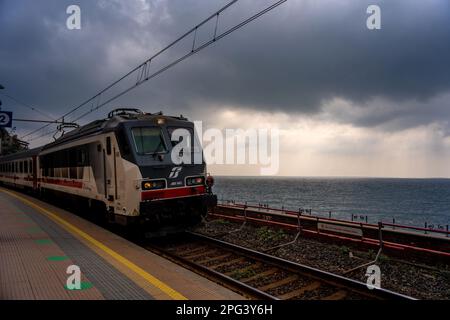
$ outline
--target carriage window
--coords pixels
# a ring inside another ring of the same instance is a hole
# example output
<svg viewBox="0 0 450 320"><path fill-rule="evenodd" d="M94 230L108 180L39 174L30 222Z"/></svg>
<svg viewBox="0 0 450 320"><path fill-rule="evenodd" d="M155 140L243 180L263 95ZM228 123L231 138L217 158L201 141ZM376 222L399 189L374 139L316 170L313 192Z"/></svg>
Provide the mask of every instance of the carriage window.
<svg viewBox="0 0 450 320"><path fill-rule="evenodd" d="M132 129L132 133L137 153L142 154L151 154L163 152L167 151L162 134L162 133L160 128L144 127L138 127Z"/></svg>

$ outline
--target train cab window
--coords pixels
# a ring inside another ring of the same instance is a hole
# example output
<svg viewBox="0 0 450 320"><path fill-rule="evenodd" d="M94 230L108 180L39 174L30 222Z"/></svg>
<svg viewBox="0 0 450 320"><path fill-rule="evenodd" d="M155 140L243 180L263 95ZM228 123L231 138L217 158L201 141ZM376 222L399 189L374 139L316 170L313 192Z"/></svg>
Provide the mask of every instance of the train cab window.
<svg viewBox="0 0 450 320"><path fill-rule="evenodd" d="M150 127L137 127L132 129L132 134L136 150L138 154L149 154L162 153L167 151L162 132L160 128Z"/></svg>

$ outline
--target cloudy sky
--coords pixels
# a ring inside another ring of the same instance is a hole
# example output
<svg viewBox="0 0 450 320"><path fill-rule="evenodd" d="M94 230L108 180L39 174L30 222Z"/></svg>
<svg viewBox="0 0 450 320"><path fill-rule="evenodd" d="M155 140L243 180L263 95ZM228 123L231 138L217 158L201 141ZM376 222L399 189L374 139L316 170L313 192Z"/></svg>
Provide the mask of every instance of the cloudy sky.
<svg viewBox="0 0 450 320"><path fill-rule="evenodd" d="M183 114L193 120L203 120L205 128L280 128L280 175L301 176L450 177L450 1L446 0L289 0L285 4L96 112L80 120L81 125L102 116L116 106L138 106L148 112L161 110L168 114ZM91 0L80 1L50 0L0 0L0 83L6 87L3 92L39 109L54 119L89 98L228 2L224 0ZM220 18L219 33L275 1L265 0L241 0ZM260 172L257 166L216 166L209 167L214 174L255 175ZM1 95L4 109L15 111L15 117L39 119L45 117ZM66 26L66 7L75 3L81 7L81 30L68 30ZM192 37L169 51L155 63L155 68L181 56L192 46ZM381 7L381 30L368 30L366 26L367 8L371 3ZM208 24L198 32L198 44L206 40L214 31L214 25ZM19 138L39 126L31 124L15 123ZM37 139L38 133L30 140L32 147L51 141L51 135Z"/></svg>

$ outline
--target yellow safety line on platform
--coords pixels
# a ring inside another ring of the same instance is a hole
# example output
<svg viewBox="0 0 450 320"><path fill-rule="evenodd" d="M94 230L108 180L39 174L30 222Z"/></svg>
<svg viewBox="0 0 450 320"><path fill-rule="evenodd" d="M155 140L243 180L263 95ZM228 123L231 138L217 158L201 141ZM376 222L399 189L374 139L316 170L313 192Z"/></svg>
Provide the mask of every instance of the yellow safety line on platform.
<svg viewBox="0 0 450 320"><path fill-rule="evenodd" d="M187 298L141 268L129 260L114 251L102 243L76 227L45 208L43 208L23 197L11 192L1 189L0 190L3 192L20 200L26 204L42 212L52 219L83 238L109 255L143 278L175 300L187 300Z"/></svg>

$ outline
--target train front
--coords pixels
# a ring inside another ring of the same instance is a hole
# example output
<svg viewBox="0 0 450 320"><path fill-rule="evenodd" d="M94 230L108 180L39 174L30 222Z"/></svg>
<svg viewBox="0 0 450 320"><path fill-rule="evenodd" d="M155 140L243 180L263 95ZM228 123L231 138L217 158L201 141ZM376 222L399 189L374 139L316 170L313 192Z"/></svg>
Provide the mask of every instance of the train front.
<svg viewBox="0 0 450 320"><path fill-rule="evenodd" d="M118 133L118 140L123 158L137 165L142 177L138 183L140 198L138 223L148 231L156 231L181 228L198 223L202 216L206 216L209 207L217 205L217 197L212 194L213 178L207 174L206 164L203 158L203 152L193 124L183 117L172 117L160 115L143 115L135 119L123 122Z"/></svg>

